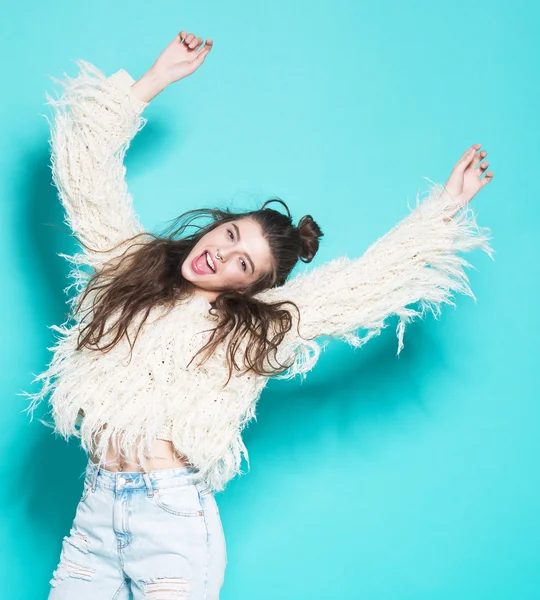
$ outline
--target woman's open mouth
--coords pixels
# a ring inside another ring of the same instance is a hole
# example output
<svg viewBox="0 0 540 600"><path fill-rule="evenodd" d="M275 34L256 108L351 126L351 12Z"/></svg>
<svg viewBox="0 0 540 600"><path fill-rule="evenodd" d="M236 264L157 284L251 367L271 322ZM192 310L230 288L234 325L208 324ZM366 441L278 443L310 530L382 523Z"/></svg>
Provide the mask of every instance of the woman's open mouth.
<svg viewBox="0 0 540 600"><path fill-rule="evenodd" d="M214 262L208 251L204 251L201 255L193 260L191 266L193 271L198 274L202 275L209 274L214 274L216 271L216 267Z"/></svg>

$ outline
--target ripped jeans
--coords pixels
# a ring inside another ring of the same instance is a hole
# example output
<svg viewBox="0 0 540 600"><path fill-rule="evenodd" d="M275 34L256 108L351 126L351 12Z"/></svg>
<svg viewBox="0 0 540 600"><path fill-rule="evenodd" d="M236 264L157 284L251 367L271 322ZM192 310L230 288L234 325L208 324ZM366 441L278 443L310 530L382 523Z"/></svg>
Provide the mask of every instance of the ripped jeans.
<svg viewBox="0 0 540 600"><path fill-rule="evenodd" d="M143 472L116 472L105 470L89 460L82 494L69 535L64 538L59 563L51 581L49 600L170 600L174 599L207 600L218 600L227 561L225 540L218 508L212 491L198 477L198 471L191 467Z"/></svg>

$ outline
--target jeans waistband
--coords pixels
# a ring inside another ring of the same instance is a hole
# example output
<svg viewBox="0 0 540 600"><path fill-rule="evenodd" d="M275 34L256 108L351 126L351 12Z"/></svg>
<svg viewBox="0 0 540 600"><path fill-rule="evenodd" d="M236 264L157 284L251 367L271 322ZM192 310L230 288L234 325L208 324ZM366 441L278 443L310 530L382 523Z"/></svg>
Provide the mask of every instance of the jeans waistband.
<svg viewBox="0 0 540 600"><path fill-rule="evenodd" d="M161 489L180 486L186 486L196 484L203 484L199 469L192 467L181 467L172 469L156 470L145 472L138 472L110 471L89 460L86 468L85 479L86 484L91 486L94 489L99 487L117 491L123 489L147 489L149 492L155 489Z"/></svg>

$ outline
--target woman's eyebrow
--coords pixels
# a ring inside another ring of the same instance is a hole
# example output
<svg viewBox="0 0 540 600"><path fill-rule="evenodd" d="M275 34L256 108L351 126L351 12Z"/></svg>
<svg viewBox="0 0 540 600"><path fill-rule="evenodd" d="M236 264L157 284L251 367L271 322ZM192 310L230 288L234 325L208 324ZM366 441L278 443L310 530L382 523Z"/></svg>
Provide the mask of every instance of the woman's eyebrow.
<svg viewBox="0 0 540 600"><path fill-rule="evenodd" d="M253 262L250 256L246 252L246 256L251 267L252 271L253 274L255 270ZM241 238L240 233L238 226L234 223L232 223L233 227L235 228L238 241L240 241Z"/></svg>

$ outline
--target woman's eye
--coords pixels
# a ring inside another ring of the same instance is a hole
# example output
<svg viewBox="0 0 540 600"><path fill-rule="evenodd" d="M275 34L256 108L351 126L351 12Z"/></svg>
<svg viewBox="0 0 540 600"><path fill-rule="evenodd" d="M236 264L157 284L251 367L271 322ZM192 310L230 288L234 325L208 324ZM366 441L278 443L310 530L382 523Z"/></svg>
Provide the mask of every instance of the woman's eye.
<svg viewBox="0 0 540 600"><path fill-rule="evenodd" d="M247 267L247 266L244 260L241 259L240 261L242 265L243 270L246 271Z"/></svg>
<svg viewBox="0 0 540 600"><path fill-rule="evenodd" d="M231 240L234 240L234 236L233 232L229 229L227 231Z"/></svg>

